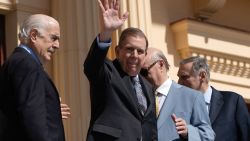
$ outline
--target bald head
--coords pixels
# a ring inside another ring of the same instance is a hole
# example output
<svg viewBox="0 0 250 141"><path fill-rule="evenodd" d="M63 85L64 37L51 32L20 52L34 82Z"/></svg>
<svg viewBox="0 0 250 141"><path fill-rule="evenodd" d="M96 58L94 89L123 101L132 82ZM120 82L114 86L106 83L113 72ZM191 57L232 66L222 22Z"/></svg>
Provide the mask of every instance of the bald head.
<svg viewBox="0 0 250 141"><path fill-rule="evenodd" d="M158 60L163 60L163 61L165 65L166 70L169 70L169 64L166 57L165 56L162 51L156 48L151 48L153 47L149 48L148 47L147 54L145 60L145 64L149 64L154 62Z"/></svg>
<svg viewBox="0 0 250 141"><path fill-rule="evenodd" d="M156 88L157 88L161 85L167 80L168 76L168 74L167 73L169 69L169 65L167 60L162 51L156 48L148 48L147 53L143 67L141 71L141 74Z"/></svg>

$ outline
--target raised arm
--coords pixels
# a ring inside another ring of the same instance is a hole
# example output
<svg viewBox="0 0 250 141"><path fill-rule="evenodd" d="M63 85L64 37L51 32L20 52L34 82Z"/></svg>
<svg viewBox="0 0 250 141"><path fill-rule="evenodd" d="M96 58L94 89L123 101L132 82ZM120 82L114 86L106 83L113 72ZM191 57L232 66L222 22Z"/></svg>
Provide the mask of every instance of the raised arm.
<svg viewBox="0 0 250 141"><path fill-rule="evenodd" d="M128 17L128 12L125 12L121 17L119 16L120 0L111 0L109 3L109 0L98 0L99 5L101 10L101 20L103 23L101 24L101 28L102 30L100 34L100 41L106 41L110 39L113 31L114 31L123 25L123 24Z"/></svg>

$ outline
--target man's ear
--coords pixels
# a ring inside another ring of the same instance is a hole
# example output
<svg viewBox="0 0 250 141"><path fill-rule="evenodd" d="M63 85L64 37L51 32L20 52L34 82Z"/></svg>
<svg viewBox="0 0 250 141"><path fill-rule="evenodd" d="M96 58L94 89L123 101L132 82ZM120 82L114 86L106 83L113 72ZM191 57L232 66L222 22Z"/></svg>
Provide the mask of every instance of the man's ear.
<svg viewBox="0 0 250 141"><path fill-rule="evenodd" d="M165 66L165 64L163 60L159 60L159 63L162 70L163 66L165 68L164 64Z"/></svg>
<svg viewBox="0 0 250 141"><path fill-rule="evenodd" d="M207 73L205 71L201 71L199 75L202 82L205 82L207 77Z"/></svg>
<svg viewBox="0 0 250 141"><path fill-rule="evenodd" d="M37 29L31 29L30 33L29 34L30 38L32 41L36 40L38 33Z"/></svg>

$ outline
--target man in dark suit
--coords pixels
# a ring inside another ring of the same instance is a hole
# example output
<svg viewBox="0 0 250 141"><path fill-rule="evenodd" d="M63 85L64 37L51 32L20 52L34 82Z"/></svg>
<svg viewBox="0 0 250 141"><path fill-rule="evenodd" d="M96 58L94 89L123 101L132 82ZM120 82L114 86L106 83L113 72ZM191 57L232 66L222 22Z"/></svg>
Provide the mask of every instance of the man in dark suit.
<svg viewBox="0 0 250 141"><path fill-rule="evenodd" d="M205 109L206 109L205 102L203 96L200 92L184 86L178 84L171 80L168 74L169 68L169 64L167 59L164 55L163 52L158 49L154 48L149 48L146 55L145 62L141 71L141 73L145 78L149 80L151 84L155 87L156 105L156 112L158 116L157 124L158 130L158 141L179 141L183 140L196 141L213 141L215 136L210 123L208 114Z"/></svg>
<svg viewBox="0 0 250 141"><path fill-rule="evenodd" d="M1 76L3 77L1 81L2 88L0 96L1 109L5 117L5 126L2 139L4 141L63 141L65 140L60 105L59 95L55 86L45 71L42 65L47 61L51 60L51 57L59 47L60 30L59 23L53 18L46 15L38 14L29 16L20 28L19 38L20 44L2 66Z"/></svg>
<svg viewBox="0 0 250 141"><path fill-rule="evenodd" d="M182 60L180 63L178 74L179 79L179 83L197 90L201 91L204 95L205 101L207 105L207 110L209 114L212 127L216 134L215 141L250 141L250 119L246 104L243 99L240 95L233 92L227 91L219 91L209 85L209 81L210 77L209 67L205 58L200 57L192 57Z"/></svg>
<svg viewBox="0 0 250 141"><path fill-rule="evenodd" d="M119 0L113 1L109 4L107 0L103 2L99 1L102 13L103 23L103 30L93 42L87 57L84 63L84 70L85 74L89 80L90 84L91 112L91 119L86 141L150 141L157 140L157 134L154 97L151 86L139 73L144 61L148 44L147 38L142 31L136 28L129 28L123 31L120 37L118 45L115 49L117 58L113 61L106 59L106 56L110 45L112 32L121 27L128 16L128 13L123 14L121 19L118 14L119 8Z"/></svg>

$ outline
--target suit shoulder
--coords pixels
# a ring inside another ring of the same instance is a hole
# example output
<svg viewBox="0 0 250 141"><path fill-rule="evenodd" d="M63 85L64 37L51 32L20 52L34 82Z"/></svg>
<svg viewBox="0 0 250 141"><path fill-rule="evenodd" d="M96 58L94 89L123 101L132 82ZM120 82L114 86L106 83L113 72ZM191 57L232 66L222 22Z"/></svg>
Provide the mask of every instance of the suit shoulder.
<svg viewBox="0 0 250 141"><path fill-rule="evenodd" d="M244 103L243 100L244 102L244 98L239 94L235 92L231 91L219 91L213 88L213 92L214 90L213 94L220 94L223 98L225 101L232 101L230 102L236 101L240 101Z"/></svg>
<svg viewBox="0 0 250 141"><path fill-rule="evenodd" d="M3 66L3 69L9 68L7 69L15 71L28 70L30 71L38 69L39 67L38 68L39 65L28 53L20 51L18 52L15 51L6 61Z"/></svg>
<svg viewBox="0 0 250 141"><path fill-rule="evenodd" d="M225 97L238 99L239 98L243 98L241 95L235 92L229 91L219 91L220 93L220 95L221 93L224 98L225 98Z"/></svg>

